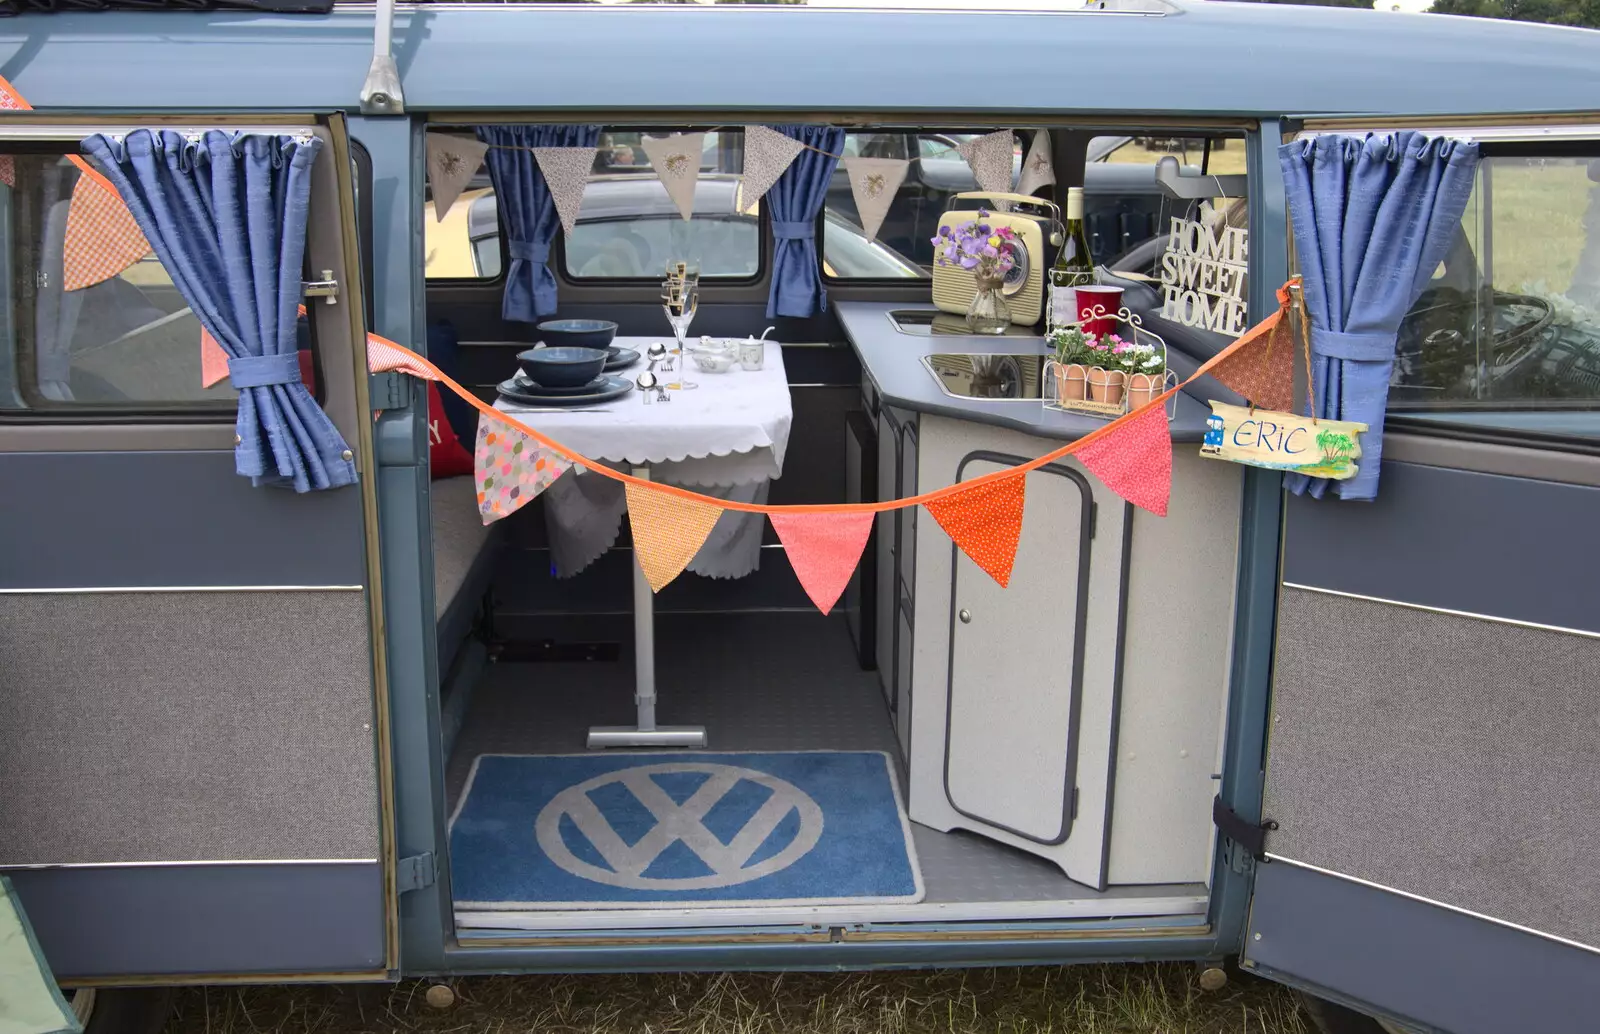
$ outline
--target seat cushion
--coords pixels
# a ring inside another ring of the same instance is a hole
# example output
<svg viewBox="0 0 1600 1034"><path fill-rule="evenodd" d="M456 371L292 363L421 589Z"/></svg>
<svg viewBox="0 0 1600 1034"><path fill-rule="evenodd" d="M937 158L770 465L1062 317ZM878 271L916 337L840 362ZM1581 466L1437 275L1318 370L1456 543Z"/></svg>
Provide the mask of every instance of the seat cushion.
<svg viewBox="0 0 1600 1034"><path fill-rule="evenodd" d="M431 484L432 537L435 569L435 606L439 637L439 663L441 673L447 671L456 651L471 630L478 604L492 581L500 535L499 525L484 526L479 515L473 478L469 475L434 480Z"/></svg>

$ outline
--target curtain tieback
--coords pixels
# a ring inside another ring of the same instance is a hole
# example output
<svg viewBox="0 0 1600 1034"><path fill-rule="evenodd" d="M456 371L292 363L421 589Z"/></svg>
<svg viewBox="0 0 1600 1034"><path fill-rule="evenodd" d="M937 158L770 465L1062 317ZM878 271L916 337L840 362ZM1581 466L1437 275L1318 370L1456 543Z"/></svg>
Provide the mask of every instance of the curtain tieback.
<svg viewBox="0 0 1600 1034"><path fill-rule="evenodd" d="M507 241L507 251L512 260L523 260L531 262L537 265L543 265L548 262L550 255L550 245L512 239Z"/></svg>
<svg viewBox="0 0 1600 1034"><path fill-rule="evenodd" d="M1353 333L1329 331L1313 326L1310 335L1310 346L1313 354L1337 359L1363 361L1392 361L1395 356L1397 335L1393 333Z"/></svg>
<svg viewBox="0 0 1600 1034"><path fill-rule="evenodd" d="M773 237L778 240L815 240L816 232L815 223L811 221L782 221L774 220L772 224Z"/></svg>
<svg viewBox="0 0 1600 1034"><path fill-rule="evenodd" d="M227 359L230 381L235 389L298 383L302 381L298 357L295 353L264 355Z"/></svg>

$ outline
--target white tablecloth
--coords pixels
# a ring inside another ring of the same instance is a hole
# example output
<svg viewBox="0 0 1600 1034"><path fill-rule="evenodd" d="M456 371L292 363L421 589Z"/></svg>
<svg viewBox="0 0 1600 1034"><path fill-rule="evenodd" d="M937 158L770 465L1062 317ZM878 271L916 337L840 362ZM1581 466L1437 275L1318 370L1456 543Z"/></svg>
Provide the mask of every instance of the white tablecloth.
<svg viewBox="0 0 1600 1034"><path fill-rule="evenodd" d="M793 415L779 344L768 341L762 371L733 370L716 375L691 368L662 376L663 382L685 377L700 387L670 392L671 401L643 404L637 390L595 411L542 410L498 399L495 406L579 453L622 470L648 464L652 480L688 487L715 497L757 503L766 501L769 480L780 476ZM554 564L558 577L571 577L599 558L617 539L626 507L623 485L611 480L586 475L577 467L559 478L543 493ZM730 578L746 576L758 568L763 517L726 510L688 569L704 576ZM618 338L616 344L642 352L659 338ZM646 360L620 374L633 379L646 368Z"/></svg>

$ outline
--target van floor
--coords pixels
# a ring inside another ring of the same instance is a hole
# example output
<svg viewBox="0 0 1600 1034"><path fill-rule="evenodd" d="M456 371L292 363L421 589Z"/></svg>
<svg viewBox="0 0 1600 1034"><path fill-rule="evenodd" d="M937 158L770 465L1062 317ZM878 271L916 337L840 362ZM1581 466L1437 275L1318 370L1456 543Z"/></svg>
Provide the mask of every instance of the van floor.
<svg viewBox="0 0 1600 1034"><path fill-rule="evenodd" d="M906 795L904 764L876 672L860 670L843 617L795 613L663 614L656 618L658 719L662 725L704 725L710 751L883 751L895 758L904 800ZM944 833L913 823L913 839L927 893L921 903L814 907L807 910L807 921L984 920L1202 914L1207 890L1199 884L1115 887L1099 892L1066 878L1050 863L968 832ZM477 688L447 764L447 795L452 815L477 757L489 754L583 754L589 726L633 724L633 670L631 635L614 662L493 663ZM634 909L584 912L458 912L458 926L510 929L562 929L639 926L641 917ZM703 922L741 911L734 906L693 908ZM653 925L696 925L692 918L652 914ZM775 913L762 921L782 921Z"/></svg>

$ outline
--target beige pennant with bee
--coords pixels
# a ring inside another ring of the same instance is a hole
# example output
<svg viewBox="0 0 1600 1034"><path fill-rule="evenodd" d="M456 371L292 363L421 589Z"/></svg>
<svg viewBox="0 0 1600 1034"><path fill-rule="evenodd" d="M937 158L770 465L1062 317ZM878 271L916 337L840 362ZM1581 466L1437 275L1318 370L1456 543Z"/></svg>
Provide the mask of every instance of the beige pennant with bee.
<svg viewBox="0 0 1600 1034"><path fill-rule="evenodd" d="M641 146L671 198L686 221L692 219L705 133L695 132L656 138L645 137L641 141Z"/></svg>
<svg viewBox="0 0 1600 1034"><path fill-rule="evenodd" d="M848 177L862 227L868 240L874 240L888 212L890 205L905 179L909 165L908 161L901 159L846 156L840 160Z"/></svg>

